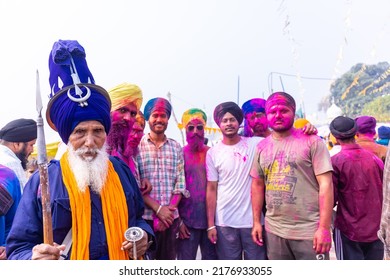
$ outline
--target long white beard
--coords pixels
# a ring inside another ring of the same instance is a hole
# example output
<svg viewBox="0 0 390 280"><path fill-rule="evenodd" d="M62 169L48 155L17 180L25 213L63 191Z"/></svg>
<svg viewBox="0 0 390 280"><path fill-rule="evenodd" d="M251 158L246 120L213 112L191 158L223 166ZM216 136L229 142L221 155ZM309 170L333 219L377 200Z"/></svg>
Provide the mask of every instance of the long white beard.
<svg viewBox="0 0 390 280"><path fill-rule="evenodd" d="M107 178L108 168L108 163L109 159L106 150L106 144L101 149L97 149L79 148L78 150L74 150L73 146L69 144L69 154L68 158L70 167L75 177L78 187L83 193L89 185L91 189L94 193L100 194L102 190ZM97 153L95 158L89 157L85 159L80 156L88 151L93 153Z"/></svg>

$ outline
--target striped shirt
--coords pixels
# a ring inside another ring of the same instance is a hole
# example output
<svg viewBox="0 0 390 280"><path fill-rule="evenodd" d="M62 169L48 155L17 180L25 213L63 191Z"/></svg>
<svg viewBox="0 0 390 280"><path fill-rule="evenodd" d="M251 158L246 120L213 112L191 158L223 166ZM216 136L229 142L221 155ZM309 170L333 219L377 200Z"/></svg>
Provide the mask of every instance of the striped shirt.
<svg viewBox="0 0 390 280"><path fill-rule="evenodd" d="M182 148L179 143L167 137L165 141L159 148L150 140L149 133L141 139L139 146L139 153L137 156L138 167L141 181L146 178L149 180L152 186L152 190L150 193L150 197L163 206L170 204L171 196L174 194L182 194L187 197L187 192L185 184L184 163ZM149 220L153 220L153 210L145 205L144 219ZM174 214L174 218L180 217L179 216L177 209Z"/></svg>

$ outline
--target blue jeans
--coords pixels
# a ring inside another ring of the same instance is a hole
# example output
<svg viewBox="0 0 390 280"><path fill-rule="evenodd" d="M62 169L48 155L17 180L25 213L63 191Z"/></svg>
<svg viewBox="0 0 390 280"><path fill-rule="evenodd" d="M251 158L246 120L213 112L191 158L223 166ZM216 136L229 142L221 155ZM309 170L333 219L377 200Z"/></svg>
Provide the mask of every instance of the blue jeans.
<svg viewBox="0 0 390 280"><path fill-rule="evenodd" d="M216 246L217 254L219 260L265 260L267 259L266 252L266 245L260 246L253 242L251 234L251 228L237 228L217 226L217 242Z"/></svg>
<svg viewBox="0 0 390 280"><path fill-rule="evenodd" d="M177 239L177 260L195 260L199 246L201 252L202 260L216 260L217 256L216 252L215 245L210 242L208 238L206 229L196 229L187 227L190 232L190 239Z"/></svg>

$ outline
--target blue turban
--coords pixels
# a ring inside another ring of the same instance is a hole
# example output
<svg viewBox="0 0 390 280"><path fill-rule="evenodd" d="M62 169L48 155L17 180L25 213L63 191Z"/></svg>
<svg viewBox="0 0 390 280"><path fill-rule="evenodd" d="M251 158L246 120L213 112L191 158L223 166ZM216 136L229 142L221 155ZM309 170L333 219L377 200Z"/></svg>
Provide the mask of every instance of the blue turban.
<svg viewBox="0 0 390 280"><path fill-rule="evenodd" d="M160 110L165 111L168 117L168 119L170 118L172 110L172 107L169 101L161 97L157 97L159 98L154 98L149 100L145 106L144 111L145 120L148 121L153 111Z"/></svg>
<svg viewBox="0 0 390 280"><path fill-rule="evenodd" d="M378 137L381 139L390 139L390 127L386 126L380 126L378 129Z"/></svg>
<svg viewBox="0 0 390 280"><path fill-rule="evenodd" d="M247 101L242 105L242 109L244 116L250 113L257 112L265 113L265 108L266 100L261 98L254 98Z"/></svg>
<svg viewBox="0 0 390 280"><path fill-rule="evenodd" d="M81 122L95 120L100 122L104 127L107 135L110 129L111 123L110 114L111 102L108 94L106 90L99 86L94 84L94 80L85 60L85 53L83 47L76 41L64 41L60 40L54 44L52 52L50 53L49 62L50 78L49 80L52 91L51 98L47 107L46 116L49 125L58 132L63 142L68 143L69 137L77 125ZM60 78L64 86L60 89L58 83Z"/></svg>

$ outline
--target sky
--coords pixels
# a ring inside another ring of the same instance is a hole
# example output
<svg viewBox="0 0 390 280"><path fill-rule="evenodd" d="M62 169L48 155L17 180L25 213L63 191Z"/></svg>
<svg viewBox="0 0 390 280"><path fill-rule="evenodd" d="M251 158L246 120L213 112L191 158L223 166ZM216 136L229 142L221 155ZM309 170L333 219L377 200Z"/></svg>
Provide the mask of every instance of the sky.
<svg viewBox="0 0 390 280"><path fill-rule="evenodd" d="M0 0L0 57L0 84L1 88L0 117L0 128L15 118L38 118L35 107L36 71L40 73L41 92L44 105L44 116L50 90L49 82L48 59L53 43L59 40L76 40L85 48L87 61L96 83L108 90L121 82L135 83L142 89L144 98L142 109L148 100L155 97L167 97L170 92L174 114L170 119L167 136L183 142L182 137L177 125L184 111L196 107L204 110L208 116L208 126L216 127L212 117L215 106L226 101L234 101L241 106L246 100L256 97L267 98L271 92L284 90L293 96L314 124L322 124L326 114L317 111L319 101L328 95L331 83L357 63L374 64L385 61L390 62L390 2L386 0L283 0L110 0L78 1L12 0ZM59 140L58 135L45 124L46 142Z"/></svg>

